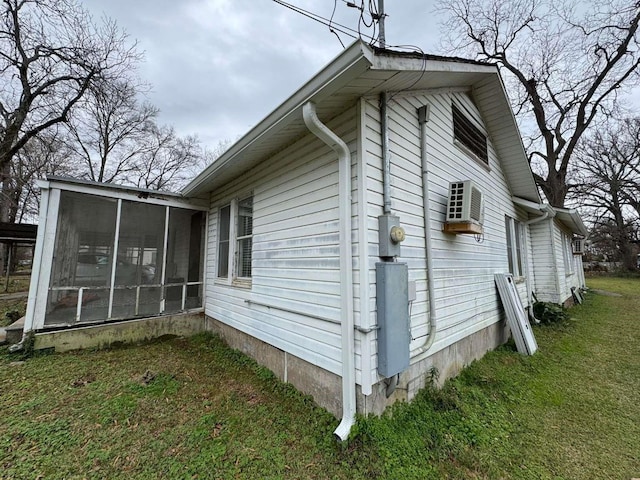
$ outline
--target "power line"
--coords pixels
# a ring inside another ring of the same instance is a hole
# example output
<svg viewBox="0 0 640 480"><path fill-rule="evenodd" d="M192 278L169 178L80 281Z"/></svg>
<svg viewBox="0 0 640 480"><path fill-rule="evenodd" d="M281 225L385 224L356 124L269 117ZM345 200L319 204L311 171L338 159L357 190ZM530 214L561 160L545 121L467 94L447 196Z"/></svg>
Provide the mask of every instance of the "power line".
<svg viewBox="0 0 640 480"><path fill-rule="evenodd" d="M363 38L368 39L372 45L376 40L374 37L363 34L358 30L356 30L338 23L314 13L283 1L284 0L273 0L274 2L315 21L346 35L354 39Z"/></svg>
<svg viewBox="0 0 640 480"><path fill-rule="evenodd" d="M329 30L333 33L335 34L343 48L344 50L345 46L341 39L337 33L332 27L331 24L333 23L333 19L336 11L337 5L337 0L334 0L334 5L329 25Z"/></svg>
<svg viewBox="0 0 640 480"><path fill-rule="evenodd" d="M375 45L377 38L369 35L363 34L358 30L354 29L333 21L333 13L332 18L328 19L322 16L281 0L272 0L276 3L304 16L324 25L331 29L346 35L354 39L363 38L368 39L371 45ZM411 52L419 54L424 60L424 52L419 46L408 44L403 45L386 45L385 48L389 48ZM359 10L364 9L364 1L361 1L359 7L355 2L347 0L340 0L351 7ZM369 0L369 7L374 15L379 15L374 0Z"/></svg>

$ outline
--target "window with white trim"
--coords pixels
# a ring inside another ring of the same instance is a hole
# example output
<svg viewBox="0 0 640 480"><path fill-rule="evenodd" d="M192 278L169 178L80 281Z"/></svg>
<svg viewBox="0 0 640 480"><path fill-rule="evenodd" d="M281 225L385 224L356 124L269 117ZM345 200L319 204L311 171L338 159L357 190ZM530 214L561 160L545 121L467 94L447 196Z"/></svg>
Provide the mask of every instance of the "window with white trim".
<svg viewBox="0 0 640 480"><path fill-rule="evenodd" d="M219 208L218 218L218 278L227 278L229 270L230 242L230 234L231 204Z"/></svg>
<svg viewBox="0 0 640 480"><path fill-rule="evenodd" d="M508 262L509 272L513 274L514 277L519 277L524 276L524 256L522 246L523 242L522 240L523 228L521 222L505 214L505 220L507 247Z"/></svg>
<svg viewBox="0 0 640 480"><path fill-rule="evenodd" d="M240 278L251 278L251 272L253 225L253 196L238 201L237 222L237 249L236 276Z"/></svg>
<svg viewBox="0 0 640 480"><path fill-rule="evenodd" d="M230 204L220 207L218 215L218 254L217 277L223 279L242 279L246 280L251 278L252 274L251 268L252 256L253 224L253 196L248 196L239 200L233 199Z"/></svg>
<svg viewBox="0 0 640 480"><path fill-rule="evenodd" d="M572 240L571 236L566 234L567 233L562 232L562 237L563 257L565 270L565 274L569 275L573 274L573 257Z"/></svg>
<svg viewBox="0 0 640 480"><path fill-rule="evenodd" d="M475 125L473 121L469 118L454 104L452 104L453 125L454 137L454 142L461 146L473 156L487 166L489 166L487 142L487 136L482 130Z"/></svg>

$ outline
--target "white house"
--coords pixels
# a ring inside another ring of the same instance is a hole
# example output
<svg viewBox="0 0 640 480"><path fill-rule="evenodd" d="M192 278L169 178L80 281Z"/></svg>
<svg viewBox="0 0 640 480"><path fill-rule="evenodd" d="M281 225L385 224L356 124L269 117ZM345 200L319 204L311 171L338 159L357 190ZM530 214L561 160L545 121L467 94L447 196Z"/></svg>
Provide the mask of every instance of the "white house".
<svg viewBox="0 0 640 480"><path fill-rule="evenodd" d="M571 287L583 286L581 259L570 250L575 235L587 235L578 214L541 203L497 66L474 61L376 49L356 41L196 177L178 197L121 188L112 195L107 187L56 179L46 185L36 257L40 266L32 286L25 330L43 331L55 327L186 311L203 311L203 328L219 332L230 345L244 351L343 419L335 433L343 439L348 435L356 411L379 413L396 398L412 399L435 366L442 380L457 373L462 367L507 340L508 332L494 279L496 273L513 273L523 305L530 306L533 291L540 300L562 302L571 297ZM77 195L88 195L107 220L94 221L93 234L79 233L83 218ZM81 261L105 264L106 271L87 275L96 285L80 285L77 278L88 269ZM83 313L95 305L93 316Z"/></svg>

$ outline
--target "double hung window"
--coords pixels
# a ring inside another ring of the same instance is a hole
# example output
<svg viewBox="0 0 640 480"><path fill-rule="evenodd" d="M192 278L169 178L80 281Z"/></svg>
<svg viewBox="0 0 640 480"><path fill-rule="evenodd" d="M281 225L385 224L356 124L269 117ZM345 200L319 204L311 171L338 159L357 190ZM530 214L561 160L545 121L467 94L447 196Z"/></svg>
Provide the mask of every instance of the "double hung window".
<svg viewBox="0 0 640 480"><path fill-rule="evenodd" d="M238 200L234 199L231 203L220 207L218 215L218 256L217 274L218 278L225 278L231 280L246 280L251 278L252 274L253 215L253 195Z"/></svg>
<svg viewBox="0 0 640 480"><path fill-rule="evenodd" d="M523 243L522 239L523 229L522 224L517 220L509 216L505 216L505 221L508 259L509 272L513 274L514 277L519 277L524 276L524 258L522 245Z"/></svg>

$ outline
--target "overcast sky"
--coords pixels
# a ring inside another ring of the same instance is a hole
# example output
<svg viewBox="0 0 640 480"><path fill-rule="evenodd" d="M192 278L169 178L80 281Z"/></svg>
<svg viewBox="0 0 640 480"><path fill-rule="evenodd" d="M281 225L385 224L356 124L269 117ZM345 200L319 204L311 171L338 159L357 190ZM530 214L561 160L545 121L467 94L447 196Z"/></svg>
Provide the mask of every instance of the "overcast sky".
<svg viewBox="0 0 640 480"><path fill-rule="evenodd" d="M153 84L148 100L161 109L160 122L175 126L180 135L197 134L204 145L214 149L220 141L236 141L344 49L340 41L327 27L270 0L81 0L96 19L103 15L113 18L137 43L146 56L139 72L142 79ZM427 53L439 53L439 19L433 8L435 2L422 0L386 0L386 45L416 45ZM335 6L334 22L357 30L359 12L347 5L347 0L288 0L297 6L326 18L331 17ZM640 88L636 88L629 104L640 105ZM348 46L354 39L340 33L341 41ZM371 29L362 28L362 34L372 34Z"/></svg>
<svg viewBox="0 0 640 480"><path fill-rule="evenodd" d="M140 67L140 76L154 87L148 99L161 110L160 122L174 125L181 135L197 134L204 145L215 148L219 141L237 140L344 49L337 37L325 26L290 10L270 0L82 0L97 20L102 14L111 17L138 42L140 50L145 51L145 61ZM386 1L387 45L414 44L429 53L437 53L438 33L431 2L416 0ZM336 5L334 21L357 30L359 13L341 0L291 0L295 5L328 18ZM340 35L342 42L347 46L354 40L346 35ZM371 34L365 27L361 32Z"/></svg>

